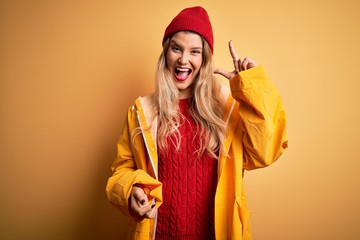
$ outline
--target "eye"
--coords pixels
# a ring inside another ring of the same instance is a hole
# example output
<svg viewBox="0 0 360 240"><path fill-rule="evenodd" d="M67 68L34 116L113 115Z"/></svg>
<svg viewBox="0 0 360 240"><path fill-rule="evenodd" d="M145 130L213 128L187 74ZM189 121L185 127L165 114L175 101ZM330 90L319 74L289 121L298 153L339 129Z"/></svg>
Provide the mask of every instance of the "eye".
<svg viewBox="0 0 360 240"><path fill-rule="evenodd" d="M192 49L191 54L196 55L197 55L201 54L201 50L193 50Z"/></svg>
<svg viewBox="0 0 360 240"><path fill-rule="evenodd" d="M175 52L180 52L180 48L177 46L175 45L171 47L172 51Z"/></svg>

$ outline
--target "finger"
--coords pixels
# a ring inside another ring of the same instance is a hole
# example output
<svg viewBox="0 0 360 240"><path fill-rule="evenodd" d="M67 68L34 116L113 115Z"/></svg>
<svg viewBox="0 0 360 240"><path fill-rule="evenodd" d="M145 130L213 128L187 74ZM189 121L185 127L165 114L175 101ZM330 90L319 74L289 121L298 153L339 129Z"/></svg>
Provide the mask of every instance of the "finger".
<svg viewBox="0 0 360 240"><path fill-rule="evenodd" d="M231 40L229 43L229 50L233 60L235 71L238 72L240 71L239 65L238 63L240 59L239 58L236 52L233 44Z"/></svg>
<svg viewBox="0 0 360 240"><path fill-rule="evenodd" d="M230 79L236 74L233 72L229 72L223 69L216 69L214 72L215 74L219 74L228 79Z"/></svg>
<svg viewBox="0 0 360 240"><path fill-rule="evenodd" d="M149 216L153 216L152 212L154 212L151 210L155 209L156 204L156 200L154 197L154 199L144 206L141 206L138 210L138 214L142 217L150 218L149 217Z"/></svg>
<svg viewBox="0 0 360 240"><path fill-rule="evenodd" d="M148 200L147 196L142 188L137 187L133 187L133 191L132 195L136 201L137 201L142 205L144 205Z"/></svg>
<svg viewBox="0 0 360 240"><path fill-rule="evenodd" d="M151 209L145 216L147 218L152 219L156 217L157 210L155 207Z"/></svg>
<svg viewBox="0 0 360 240"><path fill-rule="evenodd" d="M146 194L145 194L143 189L138 187L133 187L130 198L130 208L133 215L137 217L141 217L147 212L143 209L147 206L148 198Z"/></svg>
<svg viewBox="0 0 360 240"><path fill-rule="evenodd" d="M136 216L141 219L148 216L145 215L151 210L151 205L149 204L144 207L143 206L139 208L136 210L134 210L135 216Z"/></svg>
<svg viewBox="0 0 360 240"><path fill-rule="evenodd" d="M145 217L150 218L155 218L157 209L156 208L156 200L155 197L151 203L150 209L145 215Z"/></svg>
<svg viewBox="0 0 360 240"><path fill-rule="evenodd" d="M145 203L145 205L141 205L137 202L133 204L131 204L131 209L133 213L135 216L143 218L149 211L153 208L151 202L149 203ZM134 201L136 201L135 199Z"/></svg>
<svg viewBox="0 0 360 240"><path fill-rule="evenodd" d="M249 60L248 69L252 68L257 66L257 65L256 61L255 61L251 59L247 59Z"/></svg>
<svg viewBox="0 0 360 240"><path fill-rule="evenodd" d="M229 47L230 53L233 59L234 60L238 60L239 58L236 52L232 41L229 41Z"/></svg>
<svg viewBox="0 0 360 240"><path fill-rule="evenodd" d="M242 66L238 63L242 61L239 59L235 60L234 58L233 62L235 70L233 71L237 72L241 71L241 67L239 66Z"/></svg>
<svg viewBox="0 0 360 240"><path fill-rule="evenodd" d="M242 64L242 68L243 70L247 70L249 69L257 66L257 64L254 60L247 58L245 58L242 63L241 66Z"/></svg>
<svg viewBox="0 0 360 240"><path fill-rule="evenodd" d="M240 59L239 58L238 63L237 61L239 71L237 72L239 72L244 70L242 66L242 60Z"/></svg>
<svg viewBox="0 0 360 240"><path fill-rule="evenodd" d="M248 68L249 60L246 58L242 61L241 66L242 70L247 70Z"/></svg>

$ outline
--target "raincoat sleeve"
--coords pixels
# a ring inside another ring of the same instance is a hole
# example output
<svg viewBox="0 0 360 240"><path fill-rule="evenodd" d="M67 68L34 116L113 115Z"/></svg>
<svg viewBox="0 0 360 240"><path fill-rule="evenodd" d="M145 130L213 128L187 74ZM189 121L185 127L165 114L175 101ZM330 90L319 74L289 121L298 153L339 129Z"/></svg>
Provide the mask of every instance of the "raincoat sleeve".
<svg viewBox="0 0 360 240"><path fill-rule="evenodd" d="M117 145L117 157L111 167L112 175L108 180L106 188L107 196L110 202L119 208L126 215L130 216L128 201L134 184L141 184L144 188L145 193L149 196L149 202L153 197L157 198L157 202L162 203L161 194L161 183L152 177L146 172L144 152L138 154L136 146L134 149L132 138L134 133L136 136L139 143L141 136L141 131L138 127L137 122L136 113L130 108L127 115L127 120L124 125L122 132ZM142 159L139 159L139 155L143 155Z"/></svg>
<svg viewBox="0 0 360 240"><path fill-rule="evenodd" d="M230 85L233 98L240 103L239 112L241 119L239 122L243 134L241 135L243 144L243 169L250 170L268 166L277 160L287 147L288 143L286 132L286 116L280 95L272 83L269 79L262 65L245 71L240 72L230 80Z"/></svg>

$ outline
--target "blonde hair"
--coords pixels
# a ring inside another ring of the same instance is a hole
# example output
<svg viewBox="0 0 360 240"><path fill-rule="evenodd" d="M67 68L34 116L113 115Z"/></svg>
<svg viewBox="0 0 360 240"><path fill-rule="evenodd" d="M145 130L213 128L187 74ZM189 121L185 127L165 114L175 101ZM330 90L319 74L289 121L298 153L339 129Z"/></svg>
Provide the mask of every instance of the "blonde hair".
<svg viewBox="0 0 360 240"><path fill-rule="evenodd" d="M223 120L223 107L218 96L220 95L220 83L216 78L214 74L214 68L212 60L212 52L207 42L201 36L203 44L203 62L199 73L193 84L193 97L189 111L190 115L194 118L197 128L197 133L200 137L199 149L197 151L198 157L206 152L216 158L225 137L225 124ZM166 55L169 48L170 37L164 43L163 50L159 58L156 75L157 79L157 88L153 96L156 105L157 113L157 142L160 151L164 151L168 144L166 140L169 136L176 149L180 150L180 140L181 136L178 129L180 125L180 119L184 117L179 112L179 92L174 83L170 71L167 67L166 59Z"/></svg>

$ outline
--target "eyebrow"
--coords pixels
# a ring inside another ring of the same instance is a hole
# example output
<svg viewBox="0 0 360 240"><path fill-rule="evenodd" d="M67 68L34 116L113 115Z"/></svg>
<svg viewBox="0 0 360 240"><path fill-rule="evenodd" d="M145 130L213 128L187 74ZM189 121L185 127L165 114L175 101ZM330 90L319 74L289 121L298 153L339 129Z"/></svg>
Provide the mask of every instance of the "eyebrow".
<svg viewBox="0 0 360 240"><path fill-rule="evenodd" d="M196 49L197 50L202 50L203 49L202 45L201 47L193 47L189 49L194 50ZM173 43L178 46L182 48L183 47L179 45L175 40L171 39L170 42L171 43Z"/></svg>

